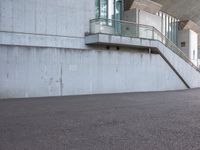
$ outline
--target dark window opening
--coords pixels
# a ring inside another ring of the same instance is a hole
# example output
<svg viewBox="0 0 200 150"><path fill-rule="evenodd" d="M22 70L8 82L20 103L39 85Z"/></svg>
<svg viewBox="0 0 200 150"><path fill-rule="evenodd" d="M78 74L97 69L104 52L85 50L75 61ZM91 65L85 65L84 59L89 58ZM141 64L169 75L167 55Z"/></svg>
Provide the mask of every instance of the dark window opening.
<svg viewBox="0 0 200 150"><path fill-rule="evenodd" d="M185 42L181 42L181 47L185 47L186 45L186 43Z"/></svg>

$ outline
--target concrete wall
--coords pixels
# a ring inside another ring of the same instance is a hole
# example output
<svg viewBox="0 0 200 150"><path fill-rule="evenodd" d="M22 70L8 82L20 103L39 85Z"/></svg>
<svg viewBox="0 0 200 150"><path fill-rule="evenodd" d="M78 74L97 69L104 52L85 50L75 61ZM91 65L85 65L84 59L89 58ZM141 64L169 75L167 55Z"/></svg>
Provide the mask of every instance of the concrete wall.
<svg viewBox="0 0 200 150"><path fill-rule="evenodd" d="M181 50L193 61L193 63L197 65L198 53L198 34L195 32L191 30L181 30L179 31L178 32L178 45ZM183 47L181 46L181 42L185 42L186 45Z"/></svg>
<svg viewBox="0 0 200 150"><path fill-rule="evenodd" d="M1 0L0 3L0 30L12 31L21 32L32 33L49 34L67 36L84 37L84 32L89 31L89 19L94 18L95 9L94 0L81 0L77 1L67 0Z"/></svg>
<svg viewBox="0 0 200 150"><path fill-rule="evenodd" d="M125 11L123 15L123 19L127 21L134 22L139 23L137 24L142 24L152 26L159 30L161 33L161 17L154 14L152 14L148 12L142 11L144 10L134 9L130 9L132 10Z"/></svg>
<svg viewBox="0 0 200 150"><path fill-rule="evenodd" d="M0 44L14 45L41 46L49 47L78 48L85 48L84 41L84 33L89 31L89 20L95 18L95 0L81 0L77 1L71 0L0 0Z"/></svg>
<svg viewBox="0 0 200 150"><path fill-rule="evenodd" d="M130 21L128 22L133 22L137 23L138 21L138 10L136 9L132 9L124 11L123 16L123 20Z"/></svg>
<svg viewBox="0 0 200 150"><path fill-rule="evenodd" d="M178 47L189 57L190 57L189 50L189 30L179 30L178 33ZM185 42L185 46L181 46L182 41L183 42Z"/></svg>
<svg viewBox="0 0 200 150"><path fill-rule="evenodd" d="M138 15L138 23L141 24L152 26L154 27L161 32L161 17L150 13L146 12L142 10L139 10Z"/></svg>
<svg viewBox="0 0 200 150"><path fill-rule="evenodd" d="M191 30L190 31L190 35L188 36L190 36L189 40L190 38L189 44L190 42L190 48L189 46L190 53L190 57L193 62L193 63L197 65L198 53L198 34L195 32Z"/></svg>
<svg viewBox="0 0 200 150"><path fill-rule="evenodd" d="M118 45L126 45L130 47L145 47L154 49L157 48L160 52L167 60L181 77L187 84L190 88L195 88L200 87L200 72L197 70L178 55L168 48L163 44L160 42L161 41L148 39L136 38L122 37L118 36L103 34L99 34L95 35L91 35L87 37L86 38L86 43L89 44L105 44L109 45L109 44L113 45L117 44Z"/></svg>
<svg viewBox="0 0 200 150"><path fill-rule="evenodd" d="M123 45L119 51L111 48L110 50L100 47L92 47L85 45L85 38L84 33L89 31L89 20L95 17L95 0L79 0L79 1L65 0L0 0L0 98L23 97L53 96L64 95L88 94L101 93L130 92L139 91L157 91L168 90L185 89L186 87L163 59L157 54L153 54L149 55L147 52L136 50L123 48ZM145 22L148 23L148 16L146 16ZM196 82L194 78L189 82Z"/></svg>
<svg viewBox="0 0 200 150"><path fill-rule="evenodd" d="M113 48L109 50L105 50L105 48L100 48L94 47L90 50L74 50L70 49L48 48L25 47L11 46L0 46L0 93L0 98L23 97L53 96L64 95L88 94L101 93L132 92L139 91L159 91L166 90L185 89L186 87L168 65L160 56L159 54L149 54L147 51L130 49L125 49L117 50Z"/></svg>
<svg viewBox="0 0 200 150"><path fill-rule="evenodd" d="M146 26L142 27L141 25L138 32L136 29L138 29L133 25L128 24L127 26L123 26L122 30L125 35L131 37L133 33L134 33L137 37L139 33L139 37L144 38L150 38L148 39L156 38L160 38L155 33L154 38L152 32L153 32L153 28L150 28L153 27L154 27L161 32L161 17L142 10L136 9L130 9L132 10L125 11L123 15L123 19L130 22L134 22L138 24L148 25L150 26L148 30ZM128 31L127 29L128 27Z"/></svg>

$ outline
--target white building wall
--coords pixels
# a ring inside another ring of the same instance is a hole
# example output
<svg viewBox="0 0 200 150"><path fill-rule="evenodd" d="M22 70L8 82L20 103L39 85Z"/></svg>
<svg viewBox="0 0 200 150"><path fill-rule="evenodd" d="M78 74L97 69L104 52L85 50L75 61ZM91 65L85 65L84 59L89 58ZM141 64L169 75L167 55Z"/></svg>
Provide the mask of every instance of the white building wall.
<svg viewBox="0 0 200 150"><path fill-rule="evenodd" d="M134 49L126 49L124 48L119 51L113 48L106 50L103 48L96 48L89 50L75 50L69 49L47 48L24 47L12 46L0 46L0 93L0 98L26 97L52 96L85 94L106 93L135 92L138 91L158 91L182 89L186 88L182 81L179 78L172 70L167 63L163 60L159 54L150 54L146 51Z"/></svg>
<svg viewBox="0 0 200 150"><path fill-rule="evenodd" d="M189 34L190 32L189 37L190 42L189 40L190 45L189 49L190 53L190 57L194 64L197 65L198 61L198 34L195 32L191 30L189 30L190 31Z"/></svg>
<svg viewBox="0 0 200 150"><path fill-rule="evenodd" d="M178 33L178 47L190 58L189 43L189 30L179 30ZM185 43L185 46L181 46L181 43Z"/></svg>
<svg viewBox="0 0 200 150"><path fill-rule="evenodd" d="M139 11L138 14L138 23L141 24L152 26L154 27L161 32L162 32L161 29L161 17L150 13L146 12L142 10L137 10Z"/></svg>
<svg viewBox="0 0 200 150"><path fill-rule="evenodd" d="M154 27L161 32L161 17L154 14L152 14L148 12L142 10L136 9L130 9L132 10L125 11L123 15L123 19L127 21L134 22L140 24L142 24L152 26Z"/></svg>
<svg viewBox="0 0 200 150"><path fill-rule="evenodd" d="M17 45L34 45L34 47L37 42L37 46L62 47L71 47L80 48L80 47L76 47L76 43L80 43L80 41L84 39L84 34L89 31L89 20L95 17L95 0L81 0L77 1L71 0L0 0L0 44ZM81 46L84 49L83 42ZM73 46L70 45L73 44Z"/></svg>
<svg viewBox="0 0 200 150"><path fill-rule="evenodd" d="M182 30L178 31L178 46L190 59L196 66L198 62L198 34L195 32L191 30ZM180 45L182 44L180 43L185 42L185 46Z"/></svg>
<svg viewBox="0 0 200 150"><path fill-rule="evenodd" d="M0 98L23 97L53 96L83 94L106 93L142 91L157 91L183 89L187 88L163 59L157 54L150 54L140 51L122 48L117 51L113 49L107 50L103 48L86 46L85 41L84 33L89 31L89 20L95 17L95 0L80 0L78 1L68 0L0 0Z"/></svg>
<svg viewBox="0 0 200 150"><path fill-rule="evenodd" d="M123 20L127 21L132 22L138 23L138 10L136 9L129 9L131 10L124 11L123 14Z"/></svg>
<svg viewBox="0 0 200 150"><path fill-rule="evenodd" d="M129 25L128 27L130 31L127 32L127 31L126 27L125 30L122 32L126 32L127 35L131 34L133 31L138 29L139 30L134 32L139 35L135 35L137 36L135 37L140 36L138 37L153 39L151 38L160 39L160 36L156 35L158 34L153 34L154 30L155 29L151 28L152 26L161 32L162 28L161 23L161 17L142 10L136 9L130 9L132 10L125 11L123 15L123 19L130 22L135 22L136 24L140 24L140 29L136 28L136 26L132 25L132 29ZM144 26L141 25L146 25L150 26L150 27Z"/></svg>

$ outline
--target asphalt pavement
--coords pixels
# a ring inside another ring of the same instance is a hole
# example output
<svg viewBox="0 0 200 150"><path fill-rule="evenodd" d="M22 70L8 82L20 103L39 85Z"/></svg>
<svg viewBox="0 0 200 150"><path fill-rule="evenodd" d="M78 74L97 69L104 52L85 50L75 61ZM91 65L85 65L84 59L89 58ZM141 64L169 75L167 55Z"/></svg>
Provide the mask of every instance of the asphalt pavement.
<svg viewBox="0 0 200 150"><path fill-rule="evenodd" d="M133 93L117 94L95 95L78 96L37 98L13 99L0 100L0 150L200 150L200 89L193 89L191 90L164 92Z"/></svg>

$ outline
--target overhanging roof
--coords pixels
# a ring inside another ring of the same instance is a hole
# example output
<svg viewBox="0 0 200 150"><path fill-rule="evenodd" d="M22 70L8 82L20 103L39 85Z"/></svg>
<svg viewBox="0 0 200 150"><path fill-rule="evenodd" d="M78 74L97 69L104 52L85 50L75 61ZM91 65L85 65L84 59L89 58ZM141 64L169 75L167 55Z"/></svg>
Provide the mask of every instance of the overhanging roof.
<svg viewBox="0 0 200 150"><path fill-rule="evenodd" d="M138 8L142 10L144 10L153 14L155 14L159 11L161 10L162 5L153 1L149 0L134 0L131 6L130 5L130 9Z"/></svg>
<svg viewBox="0 0 200 150"><path fill-rule="evenodd" d="M152 0L159 3L163 5L162 9L161 10L168 13L169 14L178 18L181 20L191 20L200 25L200 1L198 0L172 0L174 1L168 0Z"/></svg>
<svg viewBox="0 0 200 150"><path fill-rule="evenodd" d="M200 25L200 1L198 0L151 0L162 5L161 11L168 13L168 14L177 18L181 20L181 21L185 21L192 20L189 22L190 26L194 27L194 23L193 25L191 25L191 21L198 25L199 27ZM130 9L132 4L134 0L124 0L124 6L125 10L126 10ZM200 37L199 39L199 47L200 45ZM196 29L196 25L195 27ZM199 31L199 28L198 30Z"/></svg>
<svg viewBox="0 0 200 150"><path fill-rule="evenodd" d="M161 10L181 20L191 20L199 25L200 25L200 1L198 0L151 0L153 1L162 5L162 6ZM125 0L124 6L125 4L125 10L131 9L130 8L134 0Z"/></svg>

